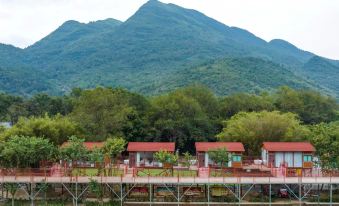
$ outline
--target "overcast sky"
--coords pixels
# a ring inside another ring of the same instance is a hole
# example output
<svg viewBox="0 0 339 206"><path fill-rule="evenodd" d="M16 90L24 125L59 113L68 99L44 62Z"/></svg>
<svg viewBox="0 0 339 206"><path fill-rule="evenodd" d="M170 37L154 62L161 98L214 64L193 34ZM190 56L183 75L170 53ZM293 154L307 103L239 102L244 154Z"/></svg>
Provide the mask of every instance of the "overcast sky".
<svg viewBox="0 0 339 206"><path fill-rule="evenodd" d="M288 41L301 48L329 58L339 59L339 1L335 0L160 0L166 3L174 3L181 6L197 10L229 26L235 26L246 29L258 36L268 41L275 38L280 38ZM47 35L54 30L64 22L71 19L82 22L86 22L109 18L115 18L123 21L130 17L147 0L0 0L0 42L17 46L22 48L32 44Z"/></svg>

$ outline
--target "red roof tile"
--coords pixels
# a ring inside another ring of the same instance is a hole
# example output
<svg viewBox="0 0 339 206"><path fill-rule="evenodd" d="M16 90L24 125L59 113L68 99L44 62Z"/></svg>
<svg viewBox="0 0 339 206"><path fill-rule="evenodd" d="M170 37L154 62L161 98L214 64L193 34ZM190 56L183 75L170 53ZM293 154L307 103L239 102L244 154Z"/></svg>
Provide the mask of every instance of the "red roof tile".
<svg viewBox="0 0 339 206"><path fill-rule="evenodd" d="M173 142L129 142L128 144L127 151L132 152L144 152L142 151L151 152L156 152L162 150L173 152L175 151L175 143Z"/></svg>
<svg viewBox="0 0 339 206"><path fill-rule="evenodd" d="M206 152L212 149L222 148L226 148L228 150L226 151L235 152L244 152L245 150L243 144L239 142L197 142L195 143L196 151L201 152Z"/></svg>
<svg viewBox="0 0 339 206"><path fill-rule="evenodd" d="M298 152L314 152L316 151L312 144L308 142L264 142L262 147L268 151L277 152Z"/></svg>
<svg viewBox="0 0 339 206"><path fill-rule="evenodd" d="M83 143L86 148L86 149L91 150L93 150L95 148L102 148L104 144L104 142L85 142ZM69 143L70 142L65 142L60 146L62 147L66 147Z"/></svg>

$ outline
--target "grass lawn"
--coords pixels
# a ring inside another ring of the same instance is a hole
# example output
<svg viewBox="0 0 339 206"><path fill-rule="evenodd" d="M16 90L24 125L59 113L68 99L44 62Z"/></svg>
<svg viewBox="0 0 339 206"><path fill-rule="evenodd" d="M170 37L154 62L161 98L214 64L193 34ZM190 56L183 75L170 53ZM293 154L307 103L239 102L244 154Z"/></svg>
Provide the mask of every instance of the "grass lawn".
<svg viewBox="0 0 339 206"><path fill-rule="evenodd" d="M233 175L233 173L229 171L213 170L210 171L210 176L213 177L232 177Z"/></svg>
<svg viewBox="0 0 339 206"><path fill-rule="evenodd" d="M72 176L101 176L99 175L107 176L120 176L124 174L123 170L121 169L117 169L115 168L111 169L111 171L108 169L102 169L101 173L99 174L99 169L97 168L74 168L72 171Z"/></svg>
<svg viewBox="0 0 339 206"><path fill-rule="evenodd" d="M148 169L149 168L142 168L144 169L139 168L137 172L137 176L141 177L150 176L154 176L152 177L159 176L172 176L172 170L168 169L161 169L163 168L156 169L152 168ZM173 170L173 176L175 177L179 176L180 177L196 177L197 175L197 171L191 170Z"/></svg>

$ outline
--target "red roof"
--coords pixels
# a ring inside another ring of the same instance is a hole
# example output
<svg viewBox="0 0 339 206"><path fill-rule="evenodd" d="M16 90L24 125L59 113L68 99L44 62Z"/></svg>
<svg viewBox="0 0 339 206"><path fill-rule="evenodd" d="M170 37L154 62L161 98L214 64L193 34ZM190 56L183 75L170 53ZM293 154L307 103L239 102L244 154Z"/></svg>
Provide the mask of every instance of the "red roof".
<svg viewBox="0 0 339 206"><path fill-rule="evenodd" d="M173 142L129 142L128 144L127 151L132 152L156 152L162 150L170 152L174 152L175 150L175 143Z"/></svg>
<svg viewBox="0 0 339 206"><path fill-rule="evenodd" d="M314 152L316 151L312 144L309 142L264 142L262 147L268 151L277 152Z"/></svg>
<svg viewBox="0 0 339 206"><path fill-rule="evenodd" d="M244 152L245 150L243 144L239 142L197 142L195 143L196 151L199 152L206 152L212 149L222 148L226 148L228 150L226 151L235 152Z"/></svg>
<svg viewBox="0 0 339 206"><path fill-rule="evenodd" d="M104 142L85 142L83 143L86 148L86 149L91 150L93 150L95 148L102 148L104 146ZM69 143L70 142L65 142L60 146L62 147L66 147Z"/></svg>

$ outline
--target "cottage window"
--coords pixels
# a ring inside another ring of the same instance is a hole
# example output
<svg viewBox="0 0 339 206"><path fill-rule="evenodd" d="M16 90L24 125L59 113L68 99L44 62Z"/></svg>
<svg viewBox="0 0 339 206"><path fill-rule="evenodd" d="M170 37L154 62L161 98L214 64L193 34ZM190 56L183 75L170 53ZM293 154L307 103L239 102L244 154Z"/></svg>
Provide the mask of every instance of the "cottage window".
<svg viewBox="0 0 339 206"><path fill-rule="evenodd" d="M241 162L241 155L233 155L232 157L232 161L235 162Z"/></svg>
<svg viewBox="0 0 339 206"><path fill-rule="evenodd" d="M303 159L304 157L304 162L311 162L312 160L312 155L304 155Z"/></svg>

